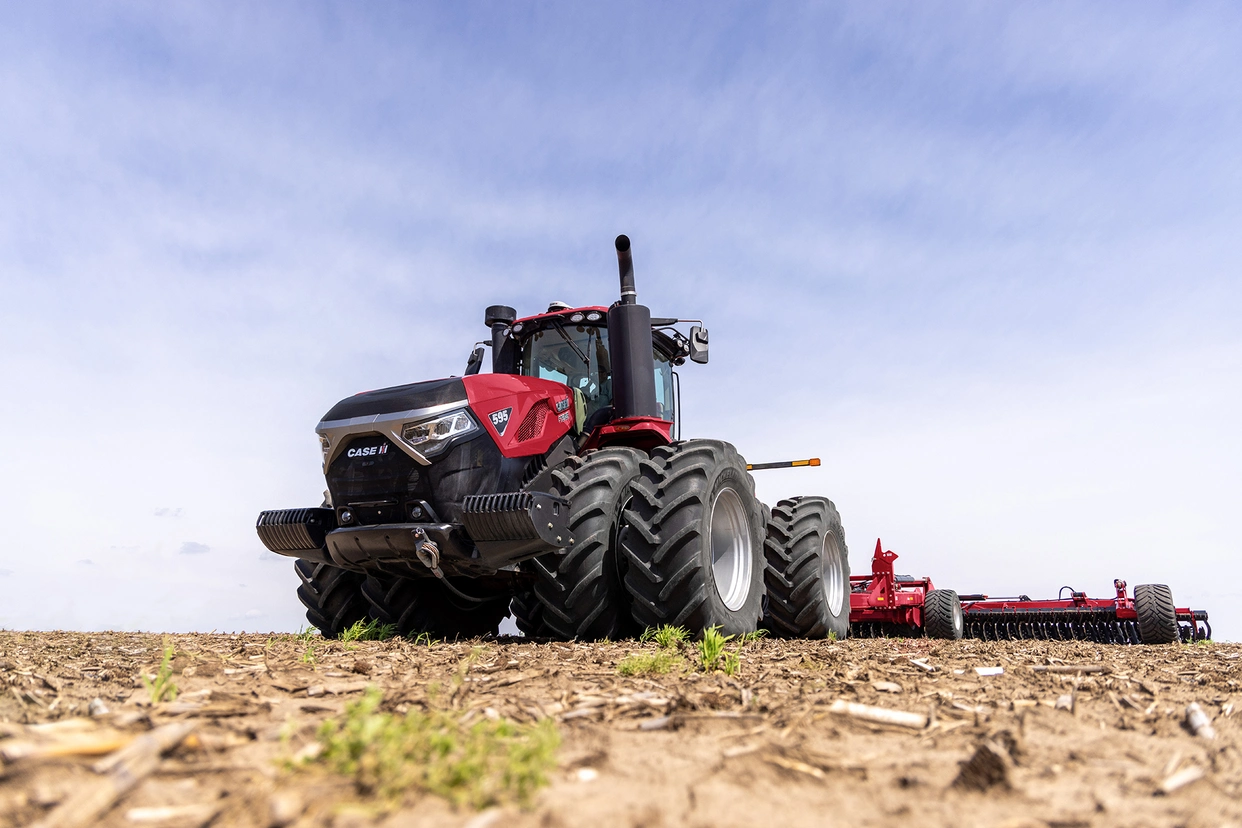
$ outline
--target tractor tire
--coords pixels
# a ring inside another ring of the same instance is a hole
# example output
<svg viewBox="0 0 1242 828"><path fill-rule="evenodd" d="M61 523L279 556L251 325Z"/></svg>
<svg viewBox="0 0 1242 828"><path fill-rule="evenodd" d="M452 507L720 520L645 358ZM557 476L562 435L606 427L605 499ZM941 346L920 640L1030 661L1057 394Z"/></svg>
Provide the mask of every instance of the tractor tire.
<svg viewBox="0 0 1242 828"><path fill-rule="evenodd" d="M626 561L625 585L632 598L632 613L638 627L683 626L696 635L714 626L724 635L739 635L755 631L761 616L764 596L764 541L767 519L754 494L754 485L744 461L731 444L712 440L692 440L655 448L650 458L642 461L619 541Z"/></svg>
<svg viewBox="0 0 1242 828"><path fill-rule="evenodd" d="M580 457L572 457L552 474L554 493L570 501L568 527L575 541L570 548L522 562L521 569L535 578L532 593L542 609L532 636L566 640L620 639L633 631L629 596L623 584L617 542L623 510L630 498L630 488L646 455L631 448L604 448Z"/></svg>
<svg viewBox="0 0 1242 828"><path fill-rule="evenodd" d="M306 616L309 622L318 629L325 638L337 638L355 623L367 619L369 607L361 592L364 575L323 563L298 558L295 562L295 570L302 582L297 591L298 597L307 609Z"/></svg>
<svg viewBox="0 0 1242 828"><path fill-rule="evenodd" d="M923 609L923 632L930 638L949 640L960 640L964 633L964 617L959 597L955 590L937 589L929 592L925 595Z"/></svg>
<svg viewBox="0 0 1242 828"><path fill-rule="evenodd" d="M497 633L500 621L508 615L508 595L503 595L479 604L470 604L453 595L434 578L405 578L393 576L368 576L362 586L362 594L370 605L371 616L383 624L394 624L399 635L410 637L424 634L441 639L471 638Z"/></svg>
<svg viewBox="0 0 1242 828"><path fill-rule="evenodd" d="M533 589L528 589L517 592L510 601L510 611L520 632L527 637L545 637L545 631L542 625L543 607L534 593Z"/></svg>
<svg viewBox="0 0 1242 828"><path fill-rule="evenodd" d="M1134 592L1134 604L1138 620L1140 639L1143 644L1167 644L1179 641L1179 633L1176 611L1170 588L1162 584L1146 584L1136 586Z"/></svg>
<svg viewBox="0 0 1242 828"><path fill-rule="evenodd" d="M763 626L775 635L792 638L846 638L850 628L850 572L847 547L838 510L832 502L823 497L801 497L780 501L772 511L765 544L766 567L764 577L768 595Z"/></svg>

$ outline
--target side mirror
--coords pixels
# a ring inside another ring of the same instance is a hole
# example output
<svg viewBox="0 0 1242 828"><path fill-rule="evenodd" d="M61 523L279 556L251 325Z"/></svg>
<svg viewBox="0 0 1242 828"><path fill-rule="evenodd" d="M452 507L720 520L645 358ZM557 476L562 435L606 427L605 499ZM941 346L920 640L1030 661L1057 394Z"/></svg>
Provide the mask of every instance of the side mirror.
<svg viewBox="0 0 1242 828"><path fill-rule="evenodd" d="M706 328L697 325L691 327L689 339L689 357L693 362L701 364L706 364L709 358L708 337L708 332Z"/></svg>
<svg viewBox="0 0 1242 828"><path fill-rule="evenodd" d="M483 345L479 345L474 348L469 358L467 366L463 374L468 376L478 374L482 366L484 355L484 349Z"/></svg>

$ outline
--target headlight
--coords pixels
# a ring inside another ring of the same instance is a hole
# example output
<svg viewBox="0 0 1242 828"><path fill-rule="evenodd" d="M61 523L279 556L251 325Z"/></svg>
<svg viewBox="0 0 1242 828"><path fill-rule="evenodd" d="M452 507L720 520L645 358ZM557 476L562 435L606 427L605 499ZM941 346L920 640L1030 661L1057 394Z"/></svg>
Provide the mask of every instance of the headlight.
<svg viewBox="0 0 1242 828"><path fill-rule="evenodd" d="M468 433L476 429L474 422L464 409L433 419L403 425L401 436L404 441L413 447L417 448L425 455L432 455L443 449L451 438Z"/></svg>

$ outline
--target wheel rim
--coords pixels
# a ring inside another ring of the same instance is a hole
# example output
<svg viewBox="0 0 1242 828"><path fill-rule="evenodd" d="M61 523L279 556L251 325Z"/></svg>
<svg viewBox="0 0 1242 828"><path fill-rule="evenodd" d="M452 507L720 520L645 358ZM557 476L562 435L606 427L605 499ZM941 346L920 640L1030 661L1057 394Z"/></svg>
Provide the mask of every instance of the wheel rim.
<svg viewBox="0 0 1242 828"><path fill-rule="evenodd" d="M845 598L842 558L839 545L835 534L829 533L824 536L823 547L821 555L822 577L830 614L835 617L841 614Z"/></svg>
<svg viewBox="0 0 1242 828"><path fill-rule="evenodd" d="M742 500L738 493L730 488L725 488L717 496L712 506L710 524L711 565L715 589L722 602L731 611L737 611L745 604L750 592L753 559L750 526Z"/></svg>
<svg viewBox="0 0 1242 828"><path fill-rule="evenodd" d="M964 630L964 620L963 611L959 602L954 606L953 615L953 625L956 638L962 638Z"/></svg>

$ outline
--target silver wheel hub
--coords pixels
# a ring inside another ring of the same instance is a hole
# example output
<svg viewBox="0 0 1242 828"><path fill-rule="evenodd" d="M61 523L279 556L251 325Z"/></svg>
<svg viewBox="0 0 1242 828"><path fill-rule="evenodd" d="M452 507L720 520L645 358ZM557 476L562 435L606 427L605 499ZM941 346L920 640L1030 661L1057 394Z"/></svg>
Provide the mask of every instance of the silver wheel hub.
<svg viewBox="0 0 1242 828"><path fill-rule="evenodd" d="M709 524L712 576L715 588L721 600L729 611L737 611L744 606L750 592L753 567L753 548L749 521L741 496L733 488L725 488L717 496L712 505Z"/></svg>
<svg viewBox="0 0 1242 828"><path fill-rule="evenodd" d="M840 548L836 535L828 532L824 537L821 556L822 580L830 614L835 617L841 614L845 599L844 570Z"/></svg>

